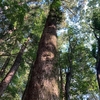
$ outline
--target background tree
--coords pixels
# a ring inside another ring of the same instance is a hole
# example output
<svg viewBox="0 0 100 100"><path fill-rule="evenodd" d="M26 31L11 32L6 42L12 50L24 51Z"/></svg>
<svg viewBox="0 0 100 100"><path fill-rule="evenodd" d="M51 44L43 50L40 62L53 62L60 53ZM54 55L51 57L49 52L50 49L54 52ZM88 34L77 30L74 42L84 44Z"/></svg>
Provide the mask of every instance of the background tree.
<svg viewBox="0 0 100 100"><path fill-rule="evenodd" d="M8 1L6 4L6 1L1 3L3 5L0 7L4 7L6 6L10 9L4 9L2 8L3 13L6 17L5 21L6 20L8 20L9 23L6 24L8 24L8 27L10 22L14 27L18 27L13 31L14 30L6 30L7 33L4 38L3 36L0 40L1 40L0 50L2 59L6 59L7 57L7 56L11 58L10 62L6 70L5 75L6 75L13 63L16 56L19 51L22 44L26 41L28 36L30 35L31 40L29 41L31 42L27 47L25 50L24 54L22 58L21 64L18 71L9 85L9 86L2 97L2 99L11 99L13 100L13 98L17 99L19 98L20 100L20 94L22 94L23 90L24 90L27 79L27 76L30 69L30 64L34 61L32 60L36 58L35 57L36 53L35 53L37 49L37 45L39 40L39 38L41 35L40 33L42 29L41 25L43 24L41 23L45 17L45 14L41 8L36 10L35 8L35 6L29 5L29 7L25 4L26 5L25 7L22 0L22 4L24 5L20 5L19 2L19 1L14 2L12 1ZM24 6L24 9L28 9L29 12L27 13L26 13L24 17L23 24L19 24L20 20L13 20L17 17L18 18L20 17L20 13L18 16L19 11L21 13L21 11L23 8ZM43 13L43 15L39 16L37 16L41 13ZM35 12L31 11L32 10L29 11L29 9L31 9L35 10L33 11ZM32 17L34 13L34 20ZM0 79L2 80L5 76L4 76ZM34 22L34 27L32 27L32 26ZM38 29L36 33L36 31L33 31L37 29ZM15 11L13 11L10 13L11 10L13 10ZM12 16L11 13L14 15L16 16ZM9 5L11 5L12 9L10 7ZM38 18L40 19L42 20L38 20ZM41 27L40 29L37 27ZM22 8L22 9L19 8L23 7ZM35 11L37 12L36 14ZM9 17L8 15L9 12ZM5 23L4 25L6 26ZM1 64L3 63L2 61ZM8 6L7 4L8 2ZM17 9L18 11L16 11ZM36 19L37 17L37 21ZM3 45L3 49L2 47ZM19 94L16 94L17 93Z"/></svg>
<svg viewBox="0 0 100 100"><path fill-rule="evenodd" d="M61 46L62 50L65 50L61 52L63 53L61 55L60 53L60 58L59 58L60 60L59 65L63 67L60 68L62 68L63 78L63 86L65 86L65 93L63 89L62 93L63 91L63 98L66 98L66 100L69 100L70 97L70 100L84 99L84 96L89 95L95 94L94 91L97 93L98 93L97 91L97 87L95 75L95 70L94 72L95 66L95 59L93 59L90 51L85 45L84 47L84 37L81 37L79 32L77 32L79 31L73 28L69 28L69 30L67 32L65 31L62 36L60 34L59 38L63 38L60 40L63 40L63 45ZM89 81L92 81L92 84L89 83ZM91 76L93 77L90 77ZM60 81L61 83L61 80Z"/></svg>

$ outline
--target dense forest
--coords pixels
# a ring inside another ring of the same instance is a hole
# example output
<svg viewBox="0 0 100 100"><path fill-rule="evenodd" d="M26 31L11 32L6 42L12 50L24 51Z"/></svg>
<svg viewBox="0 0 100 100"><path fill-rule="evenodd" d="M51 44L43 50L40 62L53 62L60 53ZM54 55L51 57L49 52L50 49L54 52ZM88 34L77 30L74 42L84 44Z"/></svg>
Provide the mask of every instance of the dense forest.
<svg viewBox="0 0 100 100"><path fill-rule="evenodd" d="M0 100L100 100L100 0L0 0Z"/></svg>

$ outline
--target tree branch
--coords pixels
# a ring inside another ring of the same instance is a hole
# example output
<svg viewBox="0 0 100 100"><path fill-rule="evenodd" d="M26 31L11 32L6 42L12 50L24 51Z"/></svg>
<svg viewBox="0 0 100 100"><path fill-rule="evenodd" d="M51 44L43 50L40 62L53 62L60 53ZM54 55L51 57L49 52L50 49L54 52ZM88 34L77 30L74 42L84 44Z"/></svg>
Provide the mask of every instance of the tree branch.
<svg viewBox="0 0 100 100"><path fill-rule="evenodd" d="M99 38L98 38L96 33L95 32L96 29L89 24L90 28L94 30L93 31L95 37L99 42Z"/></svg>

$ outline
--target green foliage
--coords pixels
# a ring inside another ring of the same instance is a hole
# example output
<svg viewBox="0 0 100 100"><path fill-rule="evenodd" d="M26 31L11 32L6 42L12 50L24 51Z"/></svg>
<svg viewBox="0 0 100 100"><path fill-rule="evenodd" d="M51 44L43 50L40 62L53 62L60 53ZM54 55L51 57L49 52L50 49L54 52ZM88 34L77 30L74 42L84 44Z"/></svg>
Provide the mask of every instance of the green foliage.
<svg viewBox="0 0 100 100"><path fill-rule="evenodd" d="M61 0L53 0L53 3L51 5L51 9L54 9L56 11L59 7L60 9L61 4Z"/></svg>
<svg viewBox="0 0 100 100"><path fill-rule="evenodd" d="M0 0L0 7L2 7L3 14L5 15L7 21L3 20L0 23L0 24L3 28L2 27L3 30L2 35L0 32L0 55L4 54L7 55L7 56L0 56L0 69L4 63L8 55L12 58L6 70L5 75L9 70L13 64L14 61L20 49L22 44L26 41L29 36L30 40L28 45L24 53L23 58L18 71L9 85L9 86L3 95L0 99L1 100L20 100L26 85L27 81L27 79L32 62L34 63L36 56L38 45L45 23L48 12L51 9L46 9L51 7L52 11L51 16L52 20L53 18L57 20L58 25L59 25L62 19L62 12L66 11L71 8L75 8L77 5L79 1L67 0L62 1L58 0L54 0L54 2L50 7L51 0L45 0L46 3L41 2L41 0L36 0L36 3L34 0L34 4L37 3L37 5L31 5L34 7L32 8L23 0ZM90 96L93 94L98 93L97 86L95 68L95 60L92 55L96 56L97 54L96 49L97 49L95 44L92 45L92 49L90 49L85 46L87 44L93 39L94 41L94 37L93 36L91 40L90 34L92 32L89 26L89 20L87 23L87 20L92 17L93 23L94 28L98 30L100 30L100 12L99 8L94 10L93 14L93 18L91 15L94 5L93 7L93 4L97 4L97 2L95 1L88 2L90 7L92 6L92 10L89 8L83 13L87 15L86 16L82 14L77 16L82 18L78 24L78 28L80 25L80 30L76 27L76 23L70 23L74 25L74 28L69 25L66 25L68 26L63 29L65 29L63 33L58 35L59 39L58 40L58 51L59 51L57 55L57 66L62 69L63 77L63 85L64 87L66 82L65 77L65 70L70 72L70 67L72 67L72 75L70 87L70 92L71 100L83 100L83 96L89 94ZM4 31L5 27L6 26L10 27L11 31L7 30ZM67 14L67 18L73 15L68 12L69 16ZM68 23L65 19L63 23ZM2 80L4 76L0 79L1 80ZM77 12L74 13L77 15ZM64 93L61 95L64 96ZM65 9L60 9L63 8ZM91 53L92 50L92 54Z"/></svg>
<svg viewBox="0 0 100 100"><path fill-rule="evenodd" d="M61 42L60 46L61 44L60 50L61 48L62 52L60 52L59 62L59 66L62 68L63 72L64 73L65 73L64 70L67 70L65 71L70 72L71 70L72 75L70 83L69 95L73 98L69 98L72 100L78 100L78 98L82 99L83 97L83 95L85 95L91 92L92 94L95 90L96 94L98 90L97 87L95 72L93 71L95 71L95 67L91 67L91 66L95 66L95 59L92 57L91 52L89 49L84 46L84 42L82 38L83 37L79 37L80 35L81 34L76 31L79 31L73 28L74 27L69 27L67 33L65 32L60 35L59 38L61 38L62 41L59 42ZM65 74L63 74L63 82L64 86L67 81L65 77Z"/></svg>
<svg viewBox="0 0 100 100"><path fill-rule="evenodd" d="M93 26L96 30L100 30L100 9L98 8L93 11L93 15L92 20Z"/></svg>
<svg viewBox="0 0 100 100"><path fill-rule="evenodd" d="M19 5L17 1L11 2L12 1L7 1L7 5L4 6L8 6L8 9L6 10L5 11L7 18L11 20L10 21L15 27L19 24L20 25L22 25L24 21L24 17L26 13L26 12L30 11L28 10L28 6L25 4ZM6 3L5 1L4 4ZM7 14L7 12L8 12L8 13Z"/></svg>
<svg viewBox="0 0 100 100"><path fill-rule="evenodd" d="M10 0L6 1L6 0L4 2L0 3L1 4L3 13L8 21L7 24L8 26L9 24L9 23L14 26L13 27L11 31L7 30L5 36L1 37L0 44L0 55L2 55L1 51L2 52L6 55L9 55L11 58L10 64L8 66L6 70L5 75L7 74L7 73L10 69L13 64L16 57L21 47L26 40L27 42L27 38L30 37L30 40L28 44L26 49L25 50L22 61L20 65L19 69L11 82L9 86L4 93L4 94L0 99L5 100L20 100L26 85L30 68L31 64L35 61L37 49L40 37L43 30L43 27L45 23L42 23L45 18L46 18L46 14L42 8L37 7L36 9L30 8L30 6L25 3L27 2L23 1L21 2L17 0L12 1ZM4 57L1 57L0 63L1 67L0 65L1 68L3 64L6 58L6 56L2 56ZM5 76L1 78L0 77L0 81L5 77ZM3 23L5 28L6 24L6 23ZM5 7L8 7L6 10ZM31 15L34 14L34 16ZM4 61L3 60L4 58Z"/></svg>
<svg viewBox="0 0 100 100"><path fill-rule="evenodd" d="M60 23L62 20L62 12L60 8L61 8L61 0L54 0L52 4L51 3L50 8L51 14L50 15L53 20L55 20L56 18L57 24L61 24Z"/></svg>
<svg viewBox="0 0 100 100"><path fill-rule="evenodd" d="M92 54L95 59L97 56L97 52L96 51L97 47L96 49L96 44L92 44Z"/></svg>

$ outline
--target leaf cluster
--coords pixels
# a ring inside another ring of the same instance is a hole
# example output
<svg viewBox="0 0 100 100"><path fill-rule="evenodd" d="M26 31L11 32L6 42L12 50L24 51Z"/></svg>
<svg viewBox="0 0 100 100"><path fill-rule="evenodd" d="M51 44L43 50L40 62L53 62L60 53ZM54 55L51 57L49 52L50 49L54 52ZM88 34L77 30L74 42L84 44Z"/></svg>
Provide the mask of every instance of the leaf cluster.
<svg viewBox="0 0 100 100"><path fill-rule="evenodd" d="M92 21L94 29L99 30L100 30L100 9L98 8L93 11Z"/></svg>
<svg viewBox="0 0 100 100"><path fill-rule="evenodd" d="M60 8L61 8L61 0L54 0L52 4L50 5L50 9L51 13L50 11L50 16L52 20L56 20L58 25L62 20L62 12Z"/></svg>

